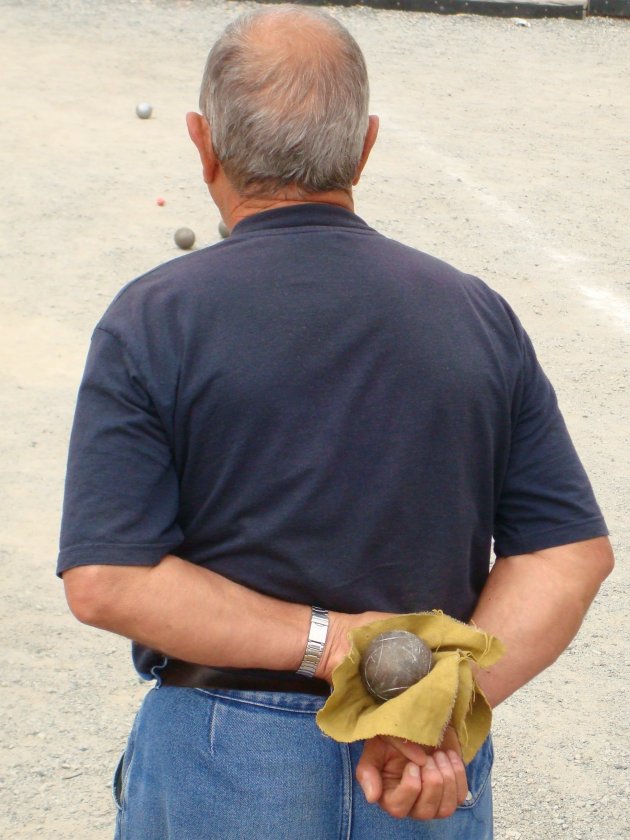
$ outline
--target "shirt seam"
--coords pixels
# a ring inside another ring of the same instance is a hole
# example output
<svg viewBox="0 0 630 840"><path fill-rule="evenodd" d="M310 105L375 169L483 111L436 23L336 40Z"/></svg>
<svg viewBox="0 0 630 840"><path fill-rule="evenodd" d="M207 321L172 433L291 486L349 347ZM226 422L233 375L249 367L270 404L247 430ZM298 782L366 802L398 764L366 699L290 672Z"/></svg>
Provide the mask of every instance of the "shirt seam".
<svg viewBox="0 0 630 840"><path fill-rule="evenodd" d="M494 536L495 555L500 556L509 556L515 554L526 554L549 548L609 535L609 529L602 514L589 518L548 529L540 531L502 537L498 535ZM568 534L568 538L559 542L548 544L549 538L554 539L553 534ZM543 547L537 544L544 543Z"/></svg>
<svg viewBox="0 0 630 840"><path fill-rule="evenodd" d="M78 549L91 549L103 547L110 548L157 548L174 545L171 541L156 543L128 543L106 542L86 542L73 544L60 549L60 555Z"/></svg>
<svg viewBox="0 0 630 840"><path fill-rule="evenodd" d="M363 229L358 227L334 225L307 225L302 226L292 226L281 228L271 228L252 230L235 231L233 241L242 238L260 235L268 236L294 234L301 235L305 233L314 233L324 231L341 231L361 235L371 235L382 236L377 231L371 228ZM226 240L226 245L230 241Z"/></svg>
<svg viewBox="0 0 630 840"><path fill-rule="evenodd" d="M98 323L95 328L95 332L98 330L108 335L118 343L122 349L129 357L141 375L144 381L143 383L147 394L152 395L148 386L149 380L143 365L139 361L129 347L126 341L118 334L109 327Z"/></svg>
<svg viewBox="0 0 630 840"><path fill-rule="evenodd" d="M520 531L512 538L506 536L505 541L514 540L531 537L532 536L542 536L558 530L563 530L569 528L573 528L587 525L592 522L603 522L604 520L602 514L597 514L584 519L576 520L541 530L529 531Z"/></svg>

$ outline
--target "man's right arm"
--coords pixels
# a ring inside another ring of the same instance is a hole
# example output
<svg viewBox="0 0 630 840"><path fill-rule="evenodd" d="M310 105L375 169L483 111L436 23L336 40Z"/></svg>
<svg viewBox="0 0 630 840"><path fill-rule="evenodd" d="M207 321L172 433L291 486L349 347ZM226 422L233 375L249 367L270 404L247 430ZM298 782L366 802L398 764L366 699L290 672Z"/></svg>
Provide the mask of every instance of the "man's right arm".
<svg viewBox="0 0 630 840"><path fill-rule="evenodd" d="M71 610L81 622L127 637L172 657L199 664L217 667L255 668L279 670L297 670L303 658L310 622L310 606L279 600L247 588L216 573L169 554L154 566L86 565L70 569L63 573L66 596ZM379 613L367 613L355 616L332 612L330 618L329 637L317 676L331 682L332 671L348 650L347 631L352 627L383 616Z"/></svg>

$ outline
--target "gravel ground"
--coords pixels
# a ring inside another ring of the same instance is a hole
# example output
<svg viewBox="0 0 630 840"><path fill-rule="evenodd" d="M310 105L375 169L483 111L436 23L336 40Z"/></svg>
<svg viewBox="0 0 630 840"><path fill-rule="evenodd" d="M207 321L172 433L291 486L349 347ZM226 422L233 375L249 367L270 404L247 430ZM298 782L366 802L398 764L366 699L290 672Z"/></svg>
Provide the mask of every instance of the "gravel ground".
<svg viewBox="0 0 630 840"><path fill-rule="evenodd" d="M532 21L530 27L515 26L513 21L469 16L445 17L359 9L333 9L363 45L372 77L373 111L382 117L381 137L357 195L357 212L380 230L481 276L511 301L529 330L558 392L565 416L607 516L618 560L575 642L553 668L496 710L494 770L497 840L627 838L630 754L627 707L628 665L628 476L630 285L628 278L630 27L622 20ZM0 209L2 379L0 383L2 555L4 583L0 597L0 631L6 653L0 679L2 733L0 737L0 837L103 840L112 836L113 816L109 779L144 690L131 669L126 641L78 625L68 613L54 569L67 440L76 391L92 327L113 295L129 279L178 253L171 238L176 227L191 226L203 246L217 240L218 214L208 202L182 118L194 106L205 55L214 37L243 4L211 2L0 1L0 35L3 199ZM141 99L154 103L153 119L138 121L133 110Z"/></svg>

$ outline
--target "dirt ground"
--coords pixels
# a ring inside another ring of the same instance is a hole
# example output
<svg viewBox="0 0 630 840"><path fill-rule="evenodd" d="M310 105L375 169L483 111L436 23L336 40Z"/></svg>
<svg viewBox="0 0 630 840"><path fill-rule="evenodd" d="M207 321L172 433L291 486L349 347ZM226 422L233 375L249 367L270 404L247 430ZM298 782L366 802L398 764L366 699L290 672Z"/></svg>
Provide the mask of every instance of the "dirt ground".
<svg viewBox="0 0 630 840"><path fill-rule="evenodd" d="M554 667L496 710L494 782L497 840L628 838L630 746L628 735L628 600L630 417L628 387L630 316L629 246L630 25L622 20L532 21L529 27L486 17L447 17L354 9L333 9L364 47L373 83L373 111L381 116L381 137L357 195L357 213L385 233L477 273L509 299L532 335L609 522L618 561L577 639ZM0 596L0 635L4 652L0 678L0 837L8 839L104 840L112 836L114 812L108 784L144 689L131 668L126 641L81 626L69 615L54 571L68 434L77 388L92 328L115 292L134 276L178 255L172 232L184 224L195 229L199 246L216 242L218 215L205 194L197 161L185 132L184 111L194 108L205 55L216 35L243 3L98 0L0 0L0 164L3 186L0 222L1 279L0 490L3 587ZM135 104L146 99L155 106L151 120L136 119Z"/></svg>

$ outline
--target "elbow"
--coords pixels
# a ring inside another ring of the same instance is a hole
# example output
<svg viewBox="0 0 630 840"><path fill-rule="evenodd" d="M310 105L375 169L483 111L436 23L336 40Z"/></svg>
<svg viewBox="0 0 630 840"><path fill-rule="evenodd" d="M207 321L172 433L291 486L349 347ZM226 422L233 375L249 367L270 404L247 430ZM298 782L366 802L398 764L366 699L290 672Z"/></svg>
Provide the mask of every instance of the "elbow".
<svg viewBox="0 0 630 840"><path fill-rule="evenodd" d="M87 625L105 629L111 616L114 599L112 593L111 570L107 567L95 565L89 565L72 568L62 574L66 599L70 610L77 620Z"/></svg>
<svg viewBox="0 0 630 840"><path fill-rule="evenodd" d="M586 563L581 566L582 574L575 577L582 582L582 594L586 609L597 594L601 586L614 569L615 561L612 547L607 537L600 537L582 544L589 549L585 559Z"/></svg>
<svg viewBox="0 0 630 840"><path fill-rule="evenodd" d="M600 579L600 586L611 573L614 569L615 563L614 553L609 539L607 537L602 539L602 543L600 551L599 563Z"/></svg>

